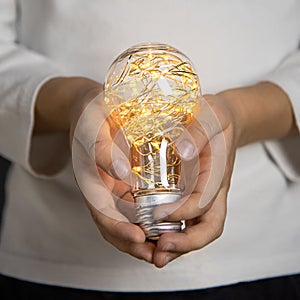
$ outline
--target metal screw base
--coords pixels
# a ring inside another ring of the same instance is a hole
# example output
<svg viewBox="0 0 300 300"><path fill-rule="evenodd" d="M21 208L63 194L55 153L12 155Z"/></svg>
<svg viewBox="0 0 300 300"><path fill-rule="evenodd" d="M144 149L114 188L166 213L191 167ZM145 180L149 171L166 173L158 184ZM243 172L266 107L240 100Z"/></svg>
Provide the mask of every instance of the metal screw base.
<svg viewBox="0 0 300 300"><path fill-rule="evenodd" d="M177 232L181 231L182 227L182 222L167 222L154 220L152 213L155 207L156 206L161 204L172 203L180 199L181 198L181 194L177 192L156 192L152 194L149 194L149 190L147 194L139 194L134 196L136 204L137 221L148 239L155 240L159 239L159 236L164 233Z"/></svg>

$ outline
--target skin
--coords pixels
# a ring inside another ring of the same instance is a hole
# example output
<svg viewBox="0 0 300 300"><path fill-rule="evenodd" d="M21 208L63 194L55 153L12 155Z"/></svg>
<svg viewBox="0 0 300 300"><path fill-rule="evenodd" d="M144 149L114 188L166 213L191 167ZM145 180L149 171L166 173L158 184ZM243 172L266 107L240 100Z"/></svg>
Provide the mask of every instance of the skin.
<svg viewBox="0 0 300 300"><path fill-rule="evenodd" d="M289 97L282 89L273 83L263 82L251 86L227 90L214 95L203 95L218 119L221 127L210 126L209 134L196 122L191 125L188 130L196 142L188 147L178 144L177 146L182 159L188 160L199 154L201 162L201 169L194 191L187 201L175 211L170 212L166 206L159 206L154 213L157 219L161 219L173 221L186 220L186 227L184 231L179 233L170 233L162 235L157 243L147 241L143 232L138 226L129 222L118 221L107 216L93 207L90 203L86 201L96 225L104 238L118 249L135 257L151 263L160 268L165 266L171 261L188 252L200 249L209 244L219 237L223 231L226 214L227 195L230 187L230 182L237 148L250 143L270 139L278 139L297 134L297 130ZM79 116L86 106L102 89L101 84L86 78L74 77L72 78L55 78L45 83L41 89L37 98L35 110L35 121L34 134L41 134L52 132L69 131L71 140ZM96 142L96 161L99 172L106 184L115 195L126 197L131 201L130 187L119 179L126 177L130 171L128 163L120 154L117 166L111 159L112 140L109 129L100 132ZM199 207L199 202L209 175L212 160L211 155L210 141L221 136L226 140L226 162L224 175L221 184L214 194L210 202L205 207ZM190 151L186 152L187 147Z"/></svg>

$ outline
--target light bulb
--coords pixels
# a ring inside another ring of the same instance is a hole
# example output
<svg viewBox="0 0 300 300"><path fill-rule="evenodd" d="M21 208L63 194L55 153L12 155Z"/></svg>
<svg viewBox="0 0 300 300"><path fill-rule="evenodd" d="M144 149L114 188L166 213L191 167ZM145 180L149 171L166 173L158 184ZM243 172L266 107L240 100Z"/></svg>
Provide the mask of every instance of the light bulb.
<svg viewBox="0 0 300 300"><path fill-rule="evenodd" d="M132 194L135 200L136 205L137 221L149 239L156 239L165 232L176 232L181 230L182 222L167 222L154 220L152 214L154 207L160 204L172 203L179 200L182 196L184 189L181 173L182 163L176 149L175 142L192 118L194 109L197 105L201 94L199 80L190 61L185 55L169 45L154 43L135 45L122 53L111 65L105 83L105 101L110 111L110 120L118 126L123 132L130 149L130 159L132 171L131 180Z"/></svg>

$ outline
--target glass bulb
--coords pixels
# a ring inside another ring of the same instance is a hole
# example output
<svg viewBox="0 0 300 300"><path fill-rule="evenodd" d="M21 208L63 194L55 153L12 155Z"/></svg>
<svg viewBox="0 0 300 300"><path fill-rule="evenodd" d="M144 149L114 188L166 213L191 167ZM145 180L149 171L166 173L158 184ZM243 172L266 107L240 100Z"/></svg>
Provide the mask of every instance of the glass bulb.
<svg viewBox="0 0 300 300"><path fill-rule="evenodd" d="M171 222L155 221L152 216L152 212L155 206L160 204L171 203L180 199L184 190L183 182L181 178L181 161L176 149L175 142L191 119L195 108L198 103L201 93L199 80L189 59L183 54L174 48L165 44L149 43L134 46L125 51L113 62L108 73L105 84L105 101L110 111L110 120L122 130L129 146L132 171L131 182L133 196L135 200L137 213L137 220L148 238L157 239L162 233L180 231L182 226L182 222Z"/></svg>

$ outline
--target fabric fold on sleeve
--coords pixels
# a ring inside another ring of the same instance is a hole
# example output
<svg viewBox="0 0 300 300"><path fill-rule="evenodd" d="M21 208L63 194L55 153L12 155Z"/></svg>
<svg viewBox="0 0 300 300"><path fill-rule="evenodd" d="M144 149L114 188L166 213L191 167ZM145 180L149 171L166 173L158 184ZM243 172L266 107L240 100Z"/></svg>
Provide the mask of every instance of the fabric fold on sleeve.
<svg viewBox="0 0 300 300"><path fill-rule="evenodd" d="M297 128L298 128L298 136L290 137L278 140L269 140L264 143L266 149L272 158L289 181L300 182L300 51L298 50L285 59L279 67L273 72L267 75L263 80L271 82L277 85L283 89L289 97L291 102Z"/></svg>

